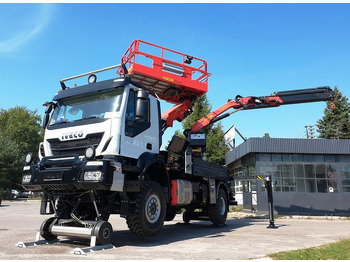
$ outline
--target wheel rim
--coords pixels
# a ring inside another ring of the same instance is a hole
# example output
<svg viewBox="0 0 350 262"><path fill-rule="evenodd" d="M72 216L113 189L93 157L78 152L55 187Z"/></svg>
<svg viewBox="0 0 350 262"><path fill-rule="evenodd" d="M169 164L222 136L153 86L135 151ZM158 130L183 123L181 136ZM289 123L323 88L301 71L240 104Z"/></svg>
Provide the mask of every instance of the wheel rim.
<svg viewBox="0 0 350 262"><path fill-rule="evenodd" d="M221 197L219 201L219 210L221 215L224 215L226 211L226 206L225 201L223 197Z"/></svg>
<svg viewBox="0 0 350 262"><path fill-rule="evenodd" d="M108 239L110 236L111 232L110 232L109 228L104 228L102 232L102 236L104 239Z"/></svg>
<svg viewBox="0 0 350 262"><path fill-rule="evenodd" d="M161 212L161 208L160 201L159 197L155 194L152 194L147 198L146 205L145 213L147 221L152 224L157 222L160 216Z"/></svg>

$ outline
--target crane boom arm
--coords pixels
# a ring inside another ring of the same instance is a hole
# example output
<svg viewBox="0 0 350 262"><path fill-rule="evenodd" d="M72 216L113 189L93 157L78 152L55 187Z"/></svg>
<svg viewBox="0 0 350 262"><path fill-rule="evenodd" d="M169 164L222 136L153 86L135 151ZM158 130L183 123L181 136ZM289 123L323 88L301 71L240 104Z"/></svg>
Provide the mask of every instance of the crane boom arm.
<svg viewBox="0 0 350 262"><path fill-rule="evenodd" d="M279 92L275 92L270 96L254 97L252 96L248 97L244 97L238 96L234 99L230 99L226 104L215 110L196 122L191 129L191 133L197 133L207 126L216 122L230 115L238 110L253 109L265 108L270 107L276 107L282 105L304 103L323 101L329 101L333 100L334 96L334 91L330 87L326 86L327 87L321 87L306 89L286 91ZM236 109L236 111L222 115L225 112L231 108Z"/></svg>
<svg viewBox="0 0 350 262"><path fill-rule="evenodd" d="M194 104L194 100L189 99L185 99L183 102L175 106L174 106L165 112L161 115L162 123L162 132L164 133L167 128L173 126L173 122L176 120L180 122L184 119L192 112L192 108Z"/></svg>

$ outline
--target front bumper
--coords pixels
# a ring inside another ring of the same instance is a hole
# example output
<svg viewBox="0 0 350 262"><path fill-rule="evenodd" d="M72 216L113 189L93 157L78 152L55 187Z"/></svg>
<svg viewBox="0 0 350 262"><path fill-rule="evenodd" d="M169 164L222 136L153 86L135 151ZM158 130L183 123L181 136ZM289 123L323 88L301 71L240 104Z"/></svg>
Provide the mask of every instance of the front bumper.
<svg viewBox="0 0 350 262"><path fill-rule="evenodd" d="M81 159L76 155L68 155L64 156L44 157L39 163L24 167L23 174L22 187L28 191L63 191L67 193L76 191L95 190L109 190L112 182L112 176L108 174L113 174L112 168L108 161L88 161L85 159ZM88 181L84 180L84 173L90 171L95 171L102 172L102 176L97 180L90 180Z"/></svg>

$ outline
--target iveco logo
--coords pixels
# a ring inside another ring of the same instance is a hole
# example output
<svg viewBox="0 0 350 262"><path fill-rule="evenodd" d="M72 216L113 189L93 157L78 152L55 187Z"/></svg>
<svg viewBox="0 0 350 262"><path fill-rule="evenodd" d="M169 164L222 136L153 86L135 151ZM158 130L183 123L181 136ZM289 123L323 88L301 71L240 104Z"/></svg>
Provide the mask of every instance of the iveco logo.
<svg viewBox="0 0 350 262"><path fill-rule="evenodd" d="M62 136L62 140L74 139L78 138L82 138L83 136L83 131L73 131L75 132L71 132L63 133Z"/></svg>

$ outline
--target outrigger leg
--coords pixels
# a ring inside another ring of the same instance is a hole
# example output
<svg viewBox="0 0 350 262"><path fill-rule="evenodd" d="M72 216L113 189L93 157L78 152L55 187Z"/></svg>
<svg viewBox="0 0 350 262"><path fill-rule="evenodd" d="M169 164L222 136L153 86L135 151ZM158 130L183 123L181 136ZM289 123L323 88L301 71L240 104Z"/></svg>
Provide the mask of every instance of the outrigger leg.
<svg viewBox="0 0 350 262"><path fill-rule="evenodd" d="M268 202L269 216L269 225L267 228L277 229L277 226L275 226L274 219L274 214L273 201L272 184L271 180L271 176L267 176L265 182L265 186L267 189Z"/></svg>

